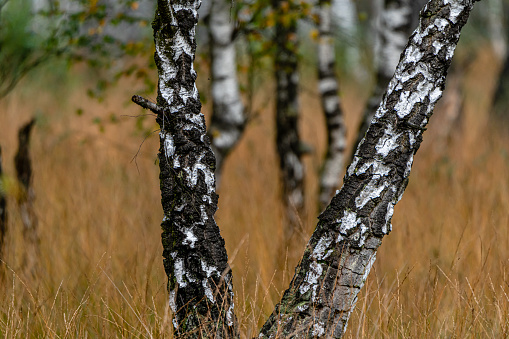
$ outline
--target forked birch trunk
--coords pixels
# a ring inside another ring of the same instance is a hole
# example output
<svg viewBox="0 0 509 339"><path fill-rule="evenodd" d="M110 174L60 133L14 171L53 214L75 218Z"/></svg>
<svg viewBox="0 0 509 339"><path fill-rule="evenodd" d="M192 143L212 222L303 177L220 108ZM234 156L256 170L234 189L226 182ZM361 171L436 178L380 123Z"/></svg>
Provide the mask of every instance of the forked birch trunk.
<svg viewBox="0 0 509 339"><path fill-rule="evenodd" d="M235 21L231 12L232 3L228 0L211 0L211 4L207 23L210 39L211 75L211 90L213 105L213 109L209 134L216 159L216 186L219 187L223 164L226 157L233 149L241 137L245 126L246 120L244 113L244 106L241 99L237 75L236 53L233 38Z"/></svg>
<svg viewBox="0 0 509 339"><path fill-rule="evenodd" d="M173 313L174 334L179 337L194 338L210 337L219 338L229 338L237 335L237 323L233 310L232 274L229 266L224 242L214 218L217 207L218 197L215 191L215 160L206 131L205 121L195 82L197 75L193 67L196 47L195 29L198 19L197 11L201 0L158 0L155 18L153 24L156 51L155 60L159 75L157 105L137 96L133 97L133 101L155 112L160 126L160 143L159 156L161 199L164 215L162 223L162 235L164 266L169 279L168 287L170 296L169 303Z"/></svg>
<svg viewBox="0 0 509 339"><path fill-rule="evenodd" d="M475 0L431 0L421 12L419 26L411 36L381 103L363 140L357 149L353 163L349 167L341 189L324 212L320 215L318 224L307 246L288 289L261 330L260 337L270 338L281 337L305 338L309 337L338 338L344 334L348 320L355 306L358 294L367 279L383 237L391 231L391 220L395 205L401 198L407 184L414 156L422 141L422 136L436 103L442 94L448 69L463 26L466 22Z"/></svg>
<svg viewBox="0 0 509 339"><path fill-rule="evenodd" d="M297 21L294 13L288 13L295 10L293 1L277 0L272 0L272 5L276 13L275 38L275 48L274 65L277 89L276 90L276 144L279 157L282 186L282 197L286 212L286 224L284 230L284 242L289 241L295 231L301 227L300 217L304 210L304 167L302 161L302 146L300 138L298 125L299 119L298 86L299 75L297 50L298 46Z"/></svg>
<svg viewBox="0 0 509 339"><path fill-rule="evenodd" d="M319 196L320 210L323 210L329 203L335 191L339 186L344 165L344 154L346 146L346 129L344 123L343 113L340 105L339 88L337 79L335 73L335 57L334 38L331 29L332 29L331 0L319 0L319 22L318 26L319 30L318 53L318 83L322 107L325 116L327 131L327 147L326 156L320 178L320 192Z"/></svg>
<svg viewBox="0 0 509 339"><path fill-rule="evenodd" d="M384 93L393 75L399 60L400 55L404 48L413 29L412 20L412 5L415 0L381 0L377 21L375 44L375 63L376 67L375 86L373 91L368 101L360 123L355 144L353 149L355 150L365 134L373 118Z"/></svg>

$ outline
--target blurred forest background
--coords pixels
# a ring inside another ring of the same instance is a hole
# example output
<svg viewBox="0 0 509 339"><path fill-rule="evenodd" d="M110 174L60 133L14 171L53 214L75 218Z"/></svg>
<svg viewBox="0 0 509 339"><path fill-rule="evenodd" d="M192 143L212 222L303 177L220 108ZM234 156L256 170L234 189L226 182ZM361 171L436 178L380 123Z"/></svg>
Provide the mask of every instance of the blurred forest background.
<svg viewBox="0 0 509 339"><path fill-rule="evenodd" d="M171 337L166 276L162 267L160 229L162 216L157 163L159 140L154 117L130 102L133 93L156 99L156 74L150 25L154 9L154 1L72 0L55 3L36 0L0 0L0 138L2 169L0 192L7 197L7 217L0 260L0 336L7 338L30 337ZM409 186L393 217L393 232L385 239L345 334L347 338L412 337L509 337L509 111L504 100L509 94L504 87L509 26L509 1L484 0L477 5L458 46L444 96L439 103L414 164ZM270 53L271 29L270 12L263 12L248 33L240 31L236 44L240 85L249 116L244 135L225 162L219 193L219 209L215 217L225 241L233 271L237 310L243 337L253 337L288 284L318 215L319 176L327 141L316 76L316 30L312 22L314 4L300 4L304 14L299 20L300 126L302 139L311 149L303 158L305 167L306 214L300 221L304 231L294 238L283 259L279 251L285 219L281 200L274 117L275 86ZM347 11L334 12L337 72L347 135L347 154L352 152L362 114L375 82L373 39L376 13L373 0L358 0L352 17L341 18ZM35 121L29 149L32 163L32 202L38 233L34 243L28 244L24 231L22 200L27 194L17 178L14 160L18 147L18 130L34 117ZM195 64L205 117L211 119L210 62L206 29L201 21L197 31L198 55ZM232 4L232 13L239 11L239 18L264 4L263 0ZM34 267L27 270L25 256L31 246L38 246ZM200 10L207 11L205 0Z"/></svg>

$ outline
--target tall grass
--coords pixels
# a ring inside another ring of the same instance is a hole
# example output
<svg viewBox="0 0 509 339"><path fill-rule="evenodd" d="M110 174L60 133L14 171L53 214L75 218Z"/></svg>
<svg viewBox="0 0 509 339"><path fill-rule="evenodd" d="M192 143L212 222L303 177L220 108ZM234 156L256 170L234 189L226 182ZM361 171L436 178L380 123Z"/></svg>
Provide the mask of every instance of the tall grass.
<svg viewBox="0 0 509 339"><path fill-rule="evenodd" d="M30 78L0 105L0 133L8 193L13 191L13 164L17 130L33 113L42 112L32 142L37 215L40 221L41 253L36 276L24 273L20 261L24 247L19 216L13 194L9 199L9 225L0 292L0 334L6 338L37 337L53 338L82 337L137 337L170 338L171 327L167 304L166 279L162 266L159 224L162 216L156 159L159 139L156 134L148 138L137 153L144 136L135 126L133 115L145 113L127 102L135 86L129 83L111 93L107 101L99 103L87 98L79 81L75 85L49 92L30 82L38 79ZM346 336L352 338L509 337L509 133L489 120L489 101L497 68L489 53L481 53L461 81L466 98L464 112L445 139L443 131L447 107L438 108L416 158L407 191L395 210L392 233L386 237L348 327ZM303 96L303 138L314 146L315 152L306 158L307 215L302 220L305 231L296 238L285 259L277 257L282 225L274 129L269 93L259 102L260 112L251 123L240 145L227 160L216 219L224 236L233 269L237 309L243 337L254 337L293 275L293 269L316 222L317 210L317 178L324 150L325 138L318 98L307 91ZM343 84L350 144L367 93ZM118 123L105 123L103 132L92 122L96 117L106 121L112 114L118 118ZM154 127L152 118L144 122L146 128ZM83 116L74 114L78 108L85 108ZM277 269L283 261L286 270Z"/></svg>

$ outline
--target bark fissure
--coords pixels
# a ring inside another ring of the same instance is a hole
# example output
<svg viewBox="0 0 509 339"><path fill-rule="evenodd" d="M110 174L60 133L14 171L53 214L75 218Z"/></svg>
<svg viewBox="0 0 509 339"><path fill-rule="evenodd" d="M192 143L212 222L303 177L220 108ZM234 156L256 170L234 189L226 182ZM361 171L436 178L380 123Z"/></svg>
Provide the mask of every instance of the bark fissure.
<svg viewBox="0 0 509 339"><path fill-rule="evenodd" d="M303 257L297 268L289 288L261 330L260 336L273 338L277 336L304 337L341 337L345 331L347 322L356 303L358 293L364 284L376 257L376 253L383 237L391 231L391 220L395 205L401 198L408 181L414 155L421 143L423 131L444 88L447 71L461 32L473 6L473 0L431 0L421 12L419 27L411 36L397 68L365 137L357 149L353 163L349 166L341 189L324 212L320 215L318 224L307 246ZM310 312L302 312L302 304L307 304Z"/></svg>
<svg viewBox="0 0 509 339"><path fill-rule="evenodd" d="M197 0L191 1L159 0L153 25L156 50L155 59L159 75L157 105L134 96L133 101L157 113L157 121L161 127L159 156L161 199L164 215L162 223L162 235L164 266L169 279L168 286L170 295L169 303L174 314L173 325L176 336L193 338L210 337L224 338L237 336L237 323L233 310L233 296L232 275L229 266L224 242L214 218L217 207L218 197L215 191L215 160L206 131L205 122L195 82L197 76L193 66L196 48L195 27L198 20L197 10L201 2Z"/></svg>
<svg viewBox="0 0 509 339"><path fill-rule="evenodd" d="M211 71L212 76L211 83L211 92L213 103L213 110L210 127L208 132L216 159L216 182L219 187L224 160L241 138L246 122L243 103L241 99L237 75L236 53L233 39L235 22L231 16L231 2L227 0L212 0L207 26L209 31L210 41Z"/></svg>

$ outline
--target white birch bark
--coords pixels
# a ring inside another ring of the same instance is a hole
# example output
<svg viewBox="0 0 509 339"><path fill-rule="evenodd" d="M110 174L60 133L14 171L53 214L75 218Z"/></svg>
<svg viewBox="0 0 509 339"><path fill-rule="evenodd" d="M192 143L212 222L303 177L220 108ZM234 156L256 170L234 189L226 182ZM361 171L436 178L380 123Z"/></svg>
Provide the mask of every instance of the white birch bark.
<svg viewBox="0 0 509 339"><path fill-rule="evenodd" d="M236 51L233 40L234 26L235 22L231 15L231 2L227 0L211 0L208 18L208 27L210 39L211 71L212 75L211 84L211 91L213 103L213 110L209 134L216 159L216 184L219 188L222 169L225 158L235 146L242 136L246 121L244 113L244 106L241 99L237 75Z"/></svg>
<svg viewBox="0 0 509 339"><path fill-rule="evenodd" d="M371 125L356 152L354 161L349 167L344 179L344 185L324 212L320 215L318 224L306 248L303 258L297 267L290 286L261 330L259 338L293 337L340 338L345 332L347 323L357 301L357 295L367 279L383 237L392 230L391 221L395 205L401 198L407 184L414 156L422 141L422 134L443 91L447 72L463 26L466 22L475 0L431 0L421 12L419 26L410 38Z"/></svg>
<svg viewBox="0 0 509 339"><path fill-rule="evenodd" d="M331 0L319 0L319 22L318 26L319 30L318 53L318 83L322 107L325 116L327 128L327 148L326 155L320 179L320 188L319 201L321 211L330 201L334 192L339 186L344 165L344 154L346 146L346 132L342 110L338 91L339 87L337 79L335 75L335 57L334 38L331 31L332 27Z"/></svg>
<svg viewBox="0 0 509 339"><path fill-rule="evenodd" d="M220 338L236 337L238 333L234 312L232 276L223 239L214 218L218 200L215 190L215 159L210 144L195 82L197 75L193 67L196 49L195 30L198 19L197 11L201 0L159 0L153 24L155 45L155 60L159 75L157 105L139 97L133 97L133 101L157 113L157 121L160 126L160 141L159 158L161 189L161 198L164 214L162 235L164 266L169 279L168 287L170 296L169 303L173 313L174 334L178 337L195 338L209 337Z"/></svg>
<svg viewBox="0 0 509 339"><path fill-rule="evenodd" d="M375 66L376 70L375 87L371 96L368 100L359 128L354 150L365 134L371 122L385 90L394 73L401 54L406 44L412 29L413 3L414 0L377 0L377 14L375 32Z"/></svg>

